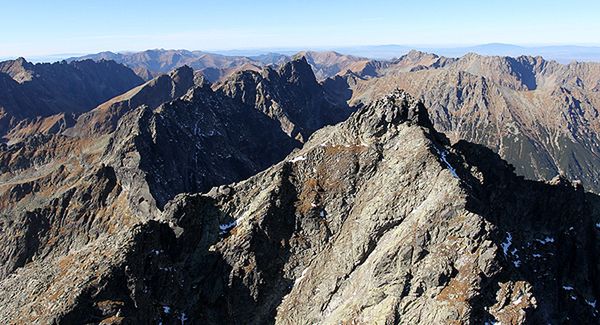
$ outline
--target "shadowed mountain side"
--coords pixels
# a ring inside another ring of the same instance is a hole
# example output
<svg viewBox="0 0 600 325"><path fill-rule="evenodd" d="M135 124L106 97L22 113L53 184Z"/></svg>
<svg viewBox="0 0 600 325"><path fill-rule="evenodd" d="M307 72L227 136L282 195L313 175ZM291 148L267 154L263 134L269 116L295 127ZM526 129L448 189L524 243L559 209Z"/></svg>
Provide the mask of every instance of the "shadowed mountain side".
<svg viewBox="0 0 600 325"><path fill-rule="evenodd" d="M128 112L140 106L144 105L151 108L155 108L166 102L174 100L184 95L189 90L195 86L200 86L204 84L204 78L199 75L195 75L193 70L187 66L183 66L167 74L161 75L125 93L113 98L90 111L83 114L77 119L77 123L70 129L65 132L66 135L83 137L87 136L107 134L114 131L120 118Z"/></svg>
<svg viewBox="0 0 600 325"><path fill-rule="evenodd" d="M53 115L81 113L91 109L101 103L142 83L142 80L126 67L111 61L102 61L96 62L89 60L68 63L64 62L37 64L30 63L21 58L16 60L0 62L0 135L5 136L13 127L18 127L19 131L13 131L23 137L27 128L37 131L53 131L62 130L69 126L64 124L54 128L40 128L38 122L42 119ZM50 120L41 123L47 125Z"/></svg>
<svg viewBox="0 0 600 325"><path fill-rule="evenodd" d="M307 140L312 133L325 125L331 125L346 119L354 111L347 104L339 101L334 104L329 101L325 94L322 86L318 83L312 70L305 57L300 57L280 66L277 70L270 67L265 68L258 72L252 71L246 71L235 73L221 83L214 85L216 89L228 96L253 106L279 123L282 130L291 137L303 142Z"/></svg>

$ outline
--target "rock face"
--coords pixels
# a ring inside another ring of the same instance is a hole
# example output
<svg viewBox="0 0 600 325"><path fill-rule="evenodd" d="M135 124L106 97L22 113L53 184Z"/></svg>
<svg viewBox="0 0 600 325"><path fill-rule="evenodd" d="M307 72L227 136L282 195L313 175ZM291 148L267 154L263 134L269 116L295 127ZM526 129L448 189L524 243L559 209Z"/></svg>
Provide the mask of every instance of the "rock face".
<svg viewBox="0 0 600 325"><path fill-rule="evenodd" d="M564 65L537 57L489 57L469 54L459 59L447 59L424 53L412 52L393 63L387 62L368 72L356 71L324 82L327 93L353 105L369 103L397 87L404 89L423 101L429 109L432 120L437 129L446 133L453 143L463 139L487 146L516 167L517 173L531 179L550 179L561 173L571 180L581 180L585 187L596 192L600 191L600 141L600 120L598 113L600 102L600 65L596 63L575 63Z"/></svg>
<svg viewBox="0 0 600 325"><path fill-rule="evenodd" d="M191 89L188 94L180 99L164 104L153 110L143 106L122 118L116 130L111 136L107 150L109 163L122 171L123 180L131 178L133 189L137 181L147 181L151 196L143 195L138 199L143 202L155 200L159 208L178 193L187 192L204 191L216 185L246 178L268 167L275 162L280 160L299 144L284 133L275 122L251 106L247 106L211 90L208 85ZM137 153L132 157L131 152Z"/></svg>
<svg viewBox="0 0 600 325"><path fill-rule="evenodd" d="M112 61L104 61L96 62L89 60L69 63L61 62L50 64L32 64L21 58L16 60L0 62L0 135L5 136L10 133L19 134L23 137L27 128L33 129L29 134L42 130L62 130L72 126L63 120L70 118L65 116L74 113L81 113L89 110L101 103L142 83L142 80L129 69Z"/></svg>
<svg viewBox="0 0 600 325"><path fill-rule="evenodd" d="M598 248L600 199L583 191L581 185L559 178L545 184L515 176L513 168L488 149L462 140L454 144L435 130L424 105L397 90L358 110L347 121L316 131L302 147L275 165L243 181L213 188L203 194L180 194L160 208L160 202L170 196L161 192L179 185L159 182L166 177L179 180L181 173L174 166L187 161L169 140L178 140L189 151L195 151L193 144L207 146L205 125L234 127L236 110L228 104L240 102L201 86L182 98L154 109L137 108L124 116L100 153L104 164L87 178L77 178L78 186L71 186L69 198L56 197L50 206L60 213L27 213L28 222L15 223L11 213L3 218L2 232L22 235L19 246L7 240L3 247L25 247L26 264L0 281L0 320L4 323L266 323L383 323L387 324L444 323L598 323L596 300L600 295ZM12 166L44 162L43 145L7 149ZM11 190L12 198L22 197L38 184ZM31 159L18 163L16 152L35 151ZM43 250L53 246L65 248L57 255ZM245 115L248 135L252 135L251 115ZM276 123L249 104L243 107ZM232 133L215 140L221 150L229 148L220 142ZM59 243L35 242L39 238L49 238ZM206 155L204 161L226 162ZM65 166L60 173L69 173L76 169ZM95 233L76 231L86 226ZM194 121L200 121L199 131L194 129ZM101 211L88 216L84 211ZM232 143L241 150L243 143Z"/></svg>
<svg viewBox="0 0 600 325"><path fill-rule="evenodd" d="M265 68L259 72L253 71L244 71L233 74L223 82L215 86L220 91L230 97L241 101L256 108L279 123L282 130L292 137L300 141L304 141L315 131L325 125L335 124L347 118L352 111L345 103L332 104L325 96L322 86L318 83L312 70L305 57L301 56L281 66L276 70L270 67Z"/></svg>

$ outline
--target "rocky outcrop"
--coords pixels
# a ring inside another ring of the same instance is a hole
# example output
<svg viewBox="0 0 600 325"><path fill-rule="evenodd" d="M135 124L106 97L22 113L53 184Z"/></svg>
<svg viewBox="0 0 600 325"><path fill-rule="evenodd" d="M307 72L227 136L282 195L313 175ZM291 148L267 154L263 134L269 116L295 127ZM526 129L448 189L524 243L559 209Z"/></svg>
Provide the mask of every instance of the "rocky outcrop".
<svg viewBox="0 0 600 325"><path fill-rule="evenodd" d="M278 122L282 130L290 136L303 142L315 131L323 126L337 123L347 118L352 111L345 103L332 104L325 96L322 86L318 83L305 57L300 57L281 66L276 70L270 67L265 68L259 72L251 71L244 71L236 73L214 87L219 91L230 97L252 106Z"/></svg>
<svg viewBox="0 0 600 325"><path fill-rule="evenodd" d="M595 195L584 192L581 186L559 178L547 183L529 181L515 175L513 168L487 148L460 140L454 145L434 129L424 106L398 90L357 111L345 122L318 130L303 147L272 167L244 181L212 188L204 194L180 194L166 204L163 211L132 226L122 227L56 259L36 259L0 283L2 322L111 323L327 323L513 323L597 323L598 276L597 247L600 199ZM180 108L193 112L191 104L175 102L158 109L153 123L159 131L161 119L175 121ZM214 103L217 95L202 87L189 96L188 102ZM123 176L123 167L116 166L115 173L123 193L134 189ZM183 134L173 130L160 138L180 139ZM119 158L134 167L135 156ZM143 126L131 133L144 135ZM138 141L131 145L149 148ZM151 114L140 109L137 114Z"/></svg>

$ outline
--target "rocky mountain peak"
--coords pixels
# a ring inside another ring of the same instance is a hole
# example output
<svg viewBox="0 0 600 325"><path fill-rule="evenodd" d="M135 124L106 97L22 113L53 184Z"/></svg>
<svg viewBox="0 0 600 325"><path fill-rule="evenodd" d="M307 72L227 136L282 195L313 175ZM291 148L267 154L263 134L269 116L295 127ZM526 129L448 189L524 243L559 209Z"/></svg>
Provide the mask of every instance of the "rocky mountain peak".
<svg viewBox="0 0 600 325"><path fill-rule="evenodd" d="M185 96L151 109L142 105L122 115L101 156L73 157L70 164L86 163L83 168L68 168L57 158L57 170L44 180L16 186L5 196L12 202L28 201L36 210L19 212L17 222L1 224L11 233L25 233L24 237L0 236L0 244L13 248L1 257L7 266L0 287L1 321L53 323L175 323L185 318L189 323L324 323L430 323L552 323L568 317L579 323L594 323L595 317L596 255L594 225L600 221L592 208L598 199L571 188L516 178L511 167L486 148L463 141L452 147L436 138L425 106L398 88L352 114L347 120L315 131L301 148L288 154L295 145L277 124L288 111L303 108L306 115L329 106L291 106L289 102L319 102L278 79L266 80L254 72L257 83L244 89L226 82L224 88L196 87ZM245 103L226 92L255 91L259 100L276 104ZM72 179L40 204L35 197L59 179ZM31 153L14 148L3 158L10 161ZM88 168L87 177L64 175ZM288 105L276 115L267 115L280 105ZM53 136L54 141L72 141ZM38 309L49 304L54 309Z"/></svg>
<svg viewBox="0 0 600 325"><path fill-rule="evenodd" d="M313 86L318 83L310 65L307 60L305 56L300 56L282 65L279 69L279 73L281 77L290 82L299 83L305 87L309 86Z"/></svg>
<svg viewBox="0 0 600 325"><path fill-rule="evenodd" d="M242 71L235 73L225 80L213 87L227 96L233 98L253 107L280 123L281 129L291 137L304 142L313 132L325 125L334 124L345 119L353 111L345 104L333 104L326 99L323 88L317 81L311 67L305 57L299 57L282 65L277 70L270 67L265 67L258 72L254 71Z"/></svg>
<svg viewBox="0 0 600 325"><path fill-rule="evenodd" d="M23 83L31 80L34 78L35 74L33 70L34 64L30 63L23 57L16 58L18 59L0 62L0 73L5 73L7 74L18 83Z"/></svg>
<svg viewBox="0 0 600 325"><path fill-rule="evenodd" d="M194 76L194 70L190 67L187 65L183 65L169 73L170 77L176 82L180 81L181 80L192 80Z"/></svg>
<svg viewBox="0 0 600 325"><path fill-rule="evenodd" d="M381 119L374 123L379 124L384 121L393 124L397 124L406 122L412 125L413 124L428 128L433 128L427 110L421 102L415 99L405 91L397 88L392 92L377 100L368 106L367 110L372 112Z"/></svg>
<svg viewBox="0 0 600 325"><path fill-rule="evenodd" d="M426 58L438 58L437 54L429 53L417 50L410 50L408 53L403 56L404 58L409 59L414 61L418 61L423 59Z"/></svg>

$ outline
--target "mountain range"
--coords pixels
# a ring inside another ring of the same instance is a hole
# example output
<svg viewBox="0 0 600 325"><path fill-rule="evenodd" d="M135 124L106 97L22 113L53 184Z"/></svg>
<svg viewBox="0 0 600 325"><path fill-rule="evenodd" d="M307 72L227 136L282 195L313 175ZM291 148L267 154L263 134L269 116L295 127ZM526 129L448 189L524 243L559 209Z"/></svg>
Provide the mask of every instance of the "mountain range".
<svg viewBox="0 0 600 325"><path fill-rule="evenodd" d="M532 323L598 323L600 210L598 153L600 65L596 63L563 64L538 57L506 57L469 54L457 59L414 50L394 60L376 60L333 52L303 51L292 55L224 56L197 51L149 51L125 54L106 53L52 64L32 64L22 59L0 63L0 101L3 142L0 146L0 269L0 323L107 324L152 323L175 324L298 324Z"/></svg>
<svg viewBox="0 0 600 325"><path fill-rule="evenodd" d="M398 59L390 62L373 62L371 67L364 69L356 69L342 76L326 81L336 94L346 90L346 99L353 104L370 102L375 98L398 87L406 90L424 102L429 108L436 128L446 133L453 142L463 139L486 145L516 167L519 174L534 179L549 179L562 173L572 180L582 181L587 189L599 191L599 125L598 108L600 104L600 63L575 63L564 65L538 57L489 57L470 54L457 60L414 51Z"/></svg>
<svg viewBox="0 0 600 325"><path fill-rule="evenodd" d="M142 83L142 80L129 69L112 61L105 61L97 63L90 60L79 61L68 63L64 62L37 64L28 63L23 57L16 60L0 62L0 135L9 139L14 137L19 138L23 130L32 130L36 132L52 132L65 129L74 118L70 115L85 112L97 105Z"/></svg>

